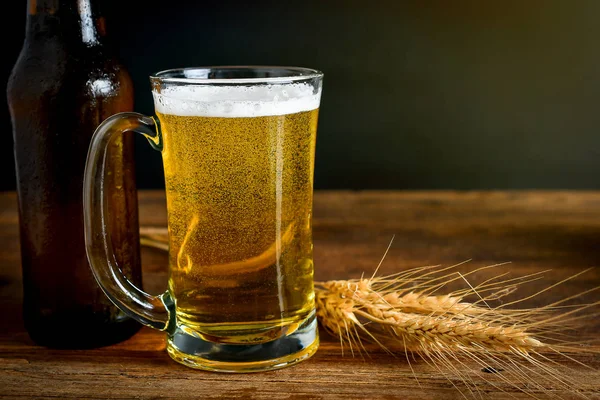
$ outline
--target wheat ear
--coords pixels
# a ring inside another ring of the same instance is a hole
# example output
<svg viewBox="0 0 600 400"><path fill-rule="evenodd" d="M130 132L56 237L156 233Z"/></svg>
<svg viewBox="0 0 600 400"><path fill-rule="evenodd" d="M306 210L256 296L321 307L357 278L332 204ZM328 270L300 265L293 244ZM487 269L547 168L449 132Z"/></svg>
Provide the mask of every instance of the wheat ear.
<svg viewBox="0 0 600 400"><path fill-rule="evenodd" d="M581 383L573 380L542 353L555 352L570 358L562 352L574 348L565 342L554 337L563 329L568 329L567 322L576 320L578 313L599 303L580 306L555 313L567 299L541 308L520 310L505 308L515 302L492 308L489 303L515 291L520 285L540 278L540 273L506 280L504 273L481 284L443 295L430 294L456 279L468 282L459 271L450 272L454 267L436 267L416 268L391 276L321 282L315 282L315 296L319 321L324 329L339 339L342 346L348 346L353 354L365 352L364 340L376 343L386 351L395 354L404 354L410 364L409 352L418 355L450 379L456 377L464 384L463 394L479 397L478 385L464 374L465 360L477 362L484 372L503 372L499 375L500 382L536 397L541 394L556 396L551 389L562 389L586 399ZM466 296L475 296L478 300L474 302L466 302ZM553 322L563 321L562 328L557 328ZM494 384L482 374L477 374L484 380ZM501 391L502 386L494 385Z"/></svg>

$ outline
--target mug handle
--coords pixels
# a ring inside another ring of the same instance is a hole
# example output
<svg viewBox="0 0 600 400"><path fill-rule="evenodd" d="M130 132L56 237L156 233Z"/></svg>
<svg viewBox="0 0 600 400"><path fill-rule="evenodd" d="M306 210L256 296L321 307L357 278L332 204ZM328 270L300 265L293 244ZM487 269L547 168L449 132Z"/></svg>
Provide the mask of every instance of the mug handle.
<svg viewBox="0 0 600 400"><path fill-rule="evenodd" d="M105 199L105 180L107 151L112 139L129 131L134 131L144 136L155 150L162 151L162 141L158 120L138 113L127 112L113 115L99 125L92 137L85 168L83 188L84 223L85 240L87 255L93 274L100 287L111 301L125 313L143 324L159 330L167 329L170 318L170 312L173 302L168 291L158 296L153 296L138 288L126 278L116 260L107 223L108 211L108 203Z"/></svg>

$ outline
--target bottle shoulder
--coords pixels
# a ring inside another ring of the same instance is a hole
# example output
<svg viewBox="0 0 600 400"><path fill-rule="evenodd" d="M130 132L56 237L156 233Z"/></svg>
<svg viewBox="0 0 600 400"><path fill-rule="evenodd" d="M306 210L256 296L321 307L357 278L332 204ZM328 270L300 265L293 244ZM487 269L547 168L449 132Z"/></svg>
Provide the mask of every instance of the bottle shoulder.
<svg viewBox="0 0 600 400"><path fill-rule="evenodd" d="M7 89L8 98L15 98L22 97L33 98L45 96L67 95L93 97L109 97L132 92L131 78L126 68L109 49L100 46L74 50L55 41L47 41L43 43L25 43L9 77Z"/></svg>

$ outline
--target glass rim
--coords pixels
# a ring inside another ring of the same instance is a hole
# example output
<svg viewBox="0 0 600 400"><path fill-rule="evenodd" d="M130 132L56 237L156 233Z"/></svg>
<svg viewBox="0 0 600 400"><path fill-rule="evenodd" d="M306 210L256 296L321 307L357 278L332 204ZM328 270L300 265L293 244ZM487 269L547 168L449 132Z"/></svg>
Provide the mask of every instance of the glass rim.
<svg viewBox="0 0 600 400"><path fill-rule="evenodd" d="M221 66L207 66L178 68L163 70L149 76L152 82L167 83L180 83L212 85L219 84L271 84L300 82L317 78L322 78L324 74L319 70L303 67L287 66L249 65L225 65ZM264 72L281 73L283 76L250 77L232 78L212 78L207 75L212 71L247 71Z"/></svg>

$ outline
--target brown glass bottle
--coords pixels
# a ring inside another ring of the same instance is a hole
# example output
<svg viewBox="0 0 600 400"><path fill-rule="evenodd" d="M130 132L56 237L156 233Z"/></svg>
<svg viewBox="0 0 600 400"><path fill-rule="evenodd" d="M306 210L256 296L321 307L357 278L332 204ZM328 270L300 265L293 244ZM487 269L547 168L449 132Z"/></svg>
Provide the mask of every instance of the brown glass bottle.
<svg viewBox="0 0 600 400"><path fill-rule="evenodd" d="M117 61L106 36L104 20L92 0L28 0L26 36L22 50L9 79L7 94L13 125L14 146L16 165L24 296L24 321L31 338L38 344L62 348L89 348L114 343L129 337L142 326L127 317L108 300L95 281L88 263L84 243L82 185L85 162L91 136L101 121L113 114L133 110L133 90L131 80L125 68ZM108 163L109 171L107 186L113 244L121 265L131 267L125 273L134 284L141 287L141 277L136 189L131 136L112 142Z"/></svg>

